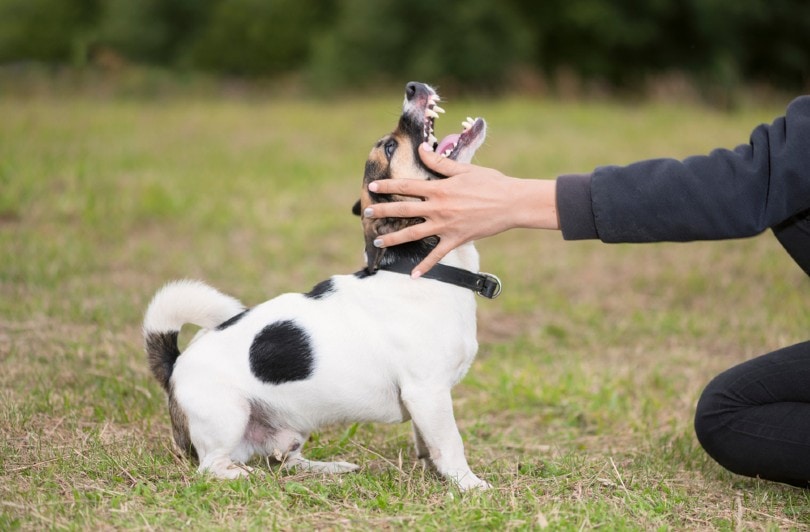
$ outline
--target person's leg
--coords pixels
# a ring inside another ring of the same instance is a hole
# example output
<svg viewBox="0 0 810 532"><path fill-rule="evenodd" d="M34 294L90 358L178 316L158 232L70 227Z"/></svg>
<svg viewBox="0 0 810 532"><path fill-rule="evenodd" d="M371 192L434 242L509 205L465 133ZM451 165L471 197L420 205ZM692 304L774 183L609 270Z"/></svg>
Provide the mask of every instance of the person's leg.
<svg viewBox="0 0 810 532"><path fill-rule="evenodd" d="M722 466L737 474L766 479L803 487L810 487L810 342L805 342L749 360L718 375L705 389L698 403L695 419L695 429L699 441L708 454Z"/></svg>

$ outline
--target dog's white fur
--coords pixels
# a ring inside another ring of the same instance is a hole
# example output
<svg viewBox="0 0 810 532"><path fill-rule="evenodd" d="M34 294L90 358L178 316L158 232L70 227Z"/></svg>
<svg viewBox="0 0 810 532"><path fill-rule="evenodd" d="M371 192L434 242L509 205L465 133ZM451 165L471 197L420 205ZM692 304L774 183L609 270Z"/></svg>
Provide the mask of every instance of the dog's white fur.
<svg viewBox="0 0 810 532"><path fill-rule="evenodd" d="M175 362L167 390L186 420L189 438L199 458L199 470L225 479L247 475L250 469L243 464L256 454L276 458L285 467L297 466L328 473L350 472L359 466L344 462L317 462L304 459L301 450L310 433L326 425L351 422L400 422L412 419L417 456L429 459L438 472L464 489L489 487L469 469L453 412L451 388L465 375L477 352L475 295L472 291L433 280L420 279L381 270L370 276L343 275L331 277L331 292L323 299L289 292L261 304L221 331L216 327L244 310L242 303L198 281L182 281L169 284L156 294L145 315L144 332L148 336L177 332L185 322L204 328ZM248 356L254 338L269 324L292 320L309 336L312 355L312 371L308 378L275 384L264 383L252 373ZM477 273L480 262L475 246L468 243L447 255L442 262ZM257 422L257 404L263 421Z"/></svg>

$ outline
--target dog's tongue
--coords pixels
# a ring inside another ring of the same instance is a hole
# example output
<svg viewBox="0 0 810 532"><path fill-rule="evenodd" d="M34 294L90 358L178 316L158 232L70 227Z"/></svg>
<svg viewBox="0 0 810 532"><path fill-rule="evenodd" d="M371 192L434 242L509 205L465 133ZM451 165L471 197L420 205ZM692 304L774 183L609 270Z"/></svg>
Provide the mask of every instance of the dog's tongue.
<svg viewBox="0 0 810 532"><path fill-rule="evenodd" d="M460 137L460 134L450 134L442 139L438 144L435 153L442 154L449 148L452 148L458 141Z"/></svg>

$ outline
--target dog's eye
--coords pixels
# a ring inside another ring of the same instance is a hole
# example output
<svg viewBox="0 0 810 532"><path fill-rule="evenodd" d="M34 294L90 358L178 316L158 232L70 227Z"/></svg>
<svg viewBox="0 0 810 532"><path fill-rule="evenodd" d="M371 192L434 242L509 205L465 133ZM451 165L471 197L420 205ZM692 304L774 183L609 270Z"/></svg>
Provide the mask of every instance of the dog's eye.
<svg viewBox="0 0 810 532"><path fill-rule="evenodd" d="M384 152L389 161L393 155L393 154L397 147L397 142L392 139L386 142L384 146Z"/></svg>

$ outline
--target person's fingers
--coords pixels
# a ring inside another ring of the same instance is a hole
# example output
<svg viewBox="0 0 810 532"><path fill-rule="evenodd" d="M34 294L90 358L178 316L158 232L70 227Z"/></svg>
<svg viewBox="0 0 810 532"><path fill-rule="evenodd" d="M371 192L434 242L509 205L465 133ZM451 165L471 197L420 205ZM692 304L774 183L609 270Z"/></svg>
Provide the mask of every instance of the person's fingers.
<svg viewBox="0 0 810 532"><path fill-rule="evenodd" d="M420 158L426 166L438 174L449 177L463 172L468 168L467 164L458 162L449 158L433 152L429 145L422 144L419 150Z"/></svg>
<svg viewBox="0 0 810 532"><path fill-rule="evenodd" d="M366 210L363 216L377 218L426 218L425 222L413 225L395 232L377 236L374 243L377 247L390 247L439 234L438 225L431 221L429 215L435 207L427 206L425 202L401 201L372 204ZM381 194L396 194L427 199L441 197L441 188L443 181L429 181L413 179L384 179L372 182L368 186L369 191ZM427 167L438 174L450 177L469 170L470 165L452 160L435 153L424 145L419 148L420 157ZM453 249L464 242L463 240L456 241L443 234L439 243L412 271L411 275L416 279L431 269Z"/></svg>
<svg viewBox="0 0 810 532"><path fill-rule="evenodd" d="M367 218L409 218L424 217L427 211L424 202L420 201L400 201L396 202L389 202L377 203L370 205L364 210L363 215Z"/></svg>
<svg viewBox="0 0 810 532"><path fill-rule="evenodd" d="M410 226L400 230L382 235L377 236L374 241L375 247L390 247L409 242L420 240L427 237L435 235L435 230L430 223L425 222Z"/></svg>
<svg viewBox="0 0 810 532"><path fill-rule="evenodd" d="M408 196L423 197L427 196L430 191L431 193L433 183L429 181L418 179L382 179L371 182L367 188L372 192L383 194L398 194Z"/></svg>
<svg viewBox="0 0 810 532"><path fill-rule="evenodd" d="M411 275L412 278L418 278L427 272L437 264L448 253L453 250L455 246L448 243L443 240L428 254L428 256L424 259L412 270Z"/></svg>

